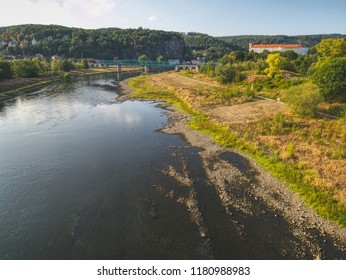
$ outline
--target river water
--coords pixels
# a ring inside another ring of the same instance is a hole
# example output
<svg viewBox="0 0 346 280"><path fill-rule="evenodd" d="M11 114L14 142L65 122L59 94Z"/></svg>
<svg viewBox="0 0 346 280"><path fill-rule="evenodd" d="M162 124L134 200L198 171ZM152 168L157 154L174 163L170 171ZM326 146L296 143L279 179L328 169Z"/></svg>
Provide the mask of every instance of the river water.
<svg viewBox="0 0 346 280"><path fill-rule="evenodd" d="M38 92L17 98L1 105L0 117L0 259L127 259L206 258L206 253L201 250L201 240L197 229L182 206L165 198L158 190L160 184L172 185L177 184L162 173L168 162L178 161L172 156L172 150L188 145L177 135L166 135L157 131L166 121L164 110L157 107L154 103L130 101L119 104L116 100L116 76L108 76L84 78L76 81L58 83L44 88ZM194 154L195 150L191 148L188 153Z"/></svg>

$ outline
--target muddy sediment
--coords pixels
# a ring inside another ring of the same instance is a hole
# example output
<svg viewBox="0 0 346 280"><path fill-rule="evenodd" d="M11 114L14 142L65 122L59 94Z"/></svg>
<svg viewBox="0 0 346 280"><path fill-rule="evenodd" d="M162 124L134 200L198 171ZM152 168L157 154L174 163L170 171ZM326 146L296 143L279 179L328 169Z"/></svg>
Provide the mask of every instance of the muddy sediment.
<svg viewBox="0 0 346 280"><path fill-rule="evenodd" d="M181 205L188 211L191 219L198 229L205 258L226 259L346 259L346 230L319 216L301 201L301 199L286 186L274 178L262 168L251 158L246 155L228 148L221 147L212 141L209 136L193 130L186 125L189 117L181 114L170 107L167 113L168 123L161 131L168 134L180 134L193 147L197 150L197 157L189 155L185 150L189 148L178 149L172 146L172 156L177 157L182 166L179 170L169 165L162 172L167 176L174 179L186 190L180 194L173 190L165 189L165 186L154 186L167 199L172 200ZM122 90L118 101L126 101L131 93L125 81L120 83Z"/></svg>

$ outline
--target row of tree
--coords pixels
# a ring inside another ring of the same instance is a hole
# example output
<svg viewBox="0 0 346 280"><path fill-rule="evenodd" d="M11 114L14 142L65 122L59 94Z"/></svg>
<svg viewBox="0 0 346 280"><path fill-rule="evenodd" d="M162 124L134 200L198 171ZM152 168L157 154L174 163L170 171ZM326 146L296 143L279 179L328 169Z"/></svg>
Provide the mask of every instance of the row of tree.
<svg viewBox="0 0 346 280"><path fill-rule="evenodd" d="M0 60L0 80L5 79L9 79L13 77L27 77L31 78L33 77L37 77L41 74L49 72L54 73L61 71L67 72L74 69L88 69L88 62L84 59L77 61L70 59L62 59L64 60L53 59L49 64L44 58L38 57L29 58L12 61Z"/></svg>

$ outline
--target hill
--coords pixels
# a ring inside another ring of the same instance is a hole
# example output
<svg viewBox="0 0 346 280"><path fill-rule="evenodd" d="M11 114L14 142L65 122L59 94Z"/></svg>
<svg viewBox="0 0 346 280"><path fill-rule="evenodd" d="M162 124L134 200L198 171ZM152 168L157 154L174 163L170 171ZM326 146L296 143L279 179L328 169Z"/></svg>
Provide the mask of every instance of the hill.
<svg viewBox="0 0 346 280"><path fill-rule="evenodd" d="M188 60L203 57L206 61L211 60L215 61L232 51L248 51L248 42L259 43L301 43L311 48L325 38L341 37L346 39L346 35L335 34L291 36L279 35L274 36L262 35L252 35L213 37L206 34L191 32L184 34L177 32L171 32L139 28L135 29L105 28L93 30L78 28L73 28L56 25L27 24L4 27L0 27L0 55L32 55L41 54L46 57L56 55L64 57L107 59L119 58L136 59L141 55L147 55L151 60L155 60L159 55L167 59L183 59Z"/></svg>
<svg viewBox="0 0 346 280"><path fill-rule="evenodd" d="M232 51L240 50L239 46L237 46L232 43L222 39L210 36L206 34L192 32L188 32L184 37L184 39L187 51L186 53L190 54L193 58L200 56L206 57L206 60L216 60L227 54Z"/></svg>
<svg viewBox="0 0 346 280"><path fill-rule="evenodd" d="M0 53L14 55L34 55L39 53L46 57L54 55L77 58L88 57L100 59L113 59L114 57L132 59L136 59L141 55L145 55L154 60L161 55L168 59L171 58L182 58L185 54L185 45L182 33L143 29L144 28L133 29L105 28L102 29L90 30L78 28L72 28L55 25L37 25L29 24L27 25L21 25L5 27L0 27Z"/></svg>

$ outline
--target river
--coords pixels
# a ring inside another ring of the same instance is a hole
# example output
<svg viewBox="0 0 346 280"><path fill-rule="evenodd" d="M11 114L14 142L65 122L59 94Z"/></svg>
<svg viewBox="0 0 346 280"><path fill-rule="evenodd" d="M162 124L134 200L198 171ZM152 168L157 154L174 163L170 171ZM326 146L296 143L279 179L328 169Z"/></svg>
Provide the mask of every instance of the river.
<svg viewBox="0 0 346 280"><path fill-rule="evenodd" d="M326 258L345 258L345 251L334 247L332 238L309 224L309 229L303 229L303 222L292 228L282 210L266 205L257 189L264 185L258 183L249 161L233 153L223 153L219 158L215 157L208 164L211 169L207 172L201 156L202 149L191 147L178 132L172 135L159 132L167 123L166 111L153 102L134 101L116 102L118 79L113 75L103 75L56 83L45 87L36 92L18 97L0 105L0 259L235 259L288 259L321 257ZM213 175L220 170L225 176L221 183L229 199L226 204L220 198L219 174ZM244 172L239 179L234 174Z"/></svg>
<svg viewBox="0 0 346 280"><path fill-rule="evenodd" d="M60 259L197 258L201 256L197 249L199 245L198 232L184 209L178 205L164 199L154 187L162 182L174 184L161 172L167 162L172 161L172 146L178 147L187 146L181 137L162 134L156 131L167 121L163 110L157 107L154 103L131 101L118 104L116 100L115 77L108 76L84 78L77 81L59 83L46 87L35 93L19 97L4 104L0 114L0 259Z"/></svg>

